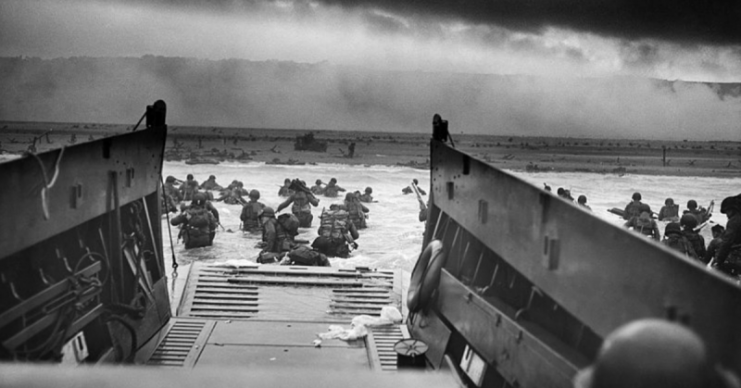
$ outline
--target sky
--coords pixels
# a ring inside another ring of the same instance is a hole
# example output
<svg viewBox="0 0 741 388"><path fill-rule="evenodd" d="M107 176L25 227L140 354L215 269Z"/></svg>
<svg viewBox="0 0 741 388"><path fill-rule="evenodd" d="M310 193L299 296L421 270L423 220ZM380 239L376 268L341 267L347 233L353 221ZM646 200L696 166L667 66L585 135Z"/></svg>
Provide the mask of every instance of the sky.
<svg viewBox="0 0 741 388"><path fill-rule="evenodd" d="M550 84L559 79L582 78L634 77L707 82L741 82L741 0L694 1L690 0L533 0L407 1L199 0L0 0L0 57L23 56L50 58L79 56L118 57L152 55L209 59L239 58L254 61L279 61L359 67L371 70L458 74L528 75L543 77ZM731 99L730 112L739 107L737 99ZM730 105L728 99L714 102Z"/></svg>

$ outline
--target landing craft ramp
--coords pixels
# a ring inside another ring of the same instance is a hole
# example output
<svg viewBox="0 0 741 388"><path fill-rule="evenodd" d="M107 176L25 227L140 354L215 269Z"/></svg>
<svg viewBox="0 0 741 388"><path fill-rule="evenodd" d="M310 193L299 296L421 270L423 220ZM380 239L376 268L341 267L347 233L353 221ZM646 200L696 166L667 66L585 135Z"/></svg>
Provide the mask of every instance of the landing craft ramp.
<svg viewBox="0 0 741 388"><path fill-rule="evenodd" d="M319 333L327 332L330 325L340 325L349 329L352 318L358 315L379 316L384 305L402 309L401 271L395 270L344 269L321 267L235 265L194 263L190 269L178 309L177 318L173 318L166 329L142 351L138 358L150 365L192 368L219 366L245 366L264 367L277 366L304 367L308 365L321 369L369 369L387 371L396 370L396 356L392 348L394 342L410 336L405 326L398 325L370 328L367 338L350 341L335 339L323 340L318 348L313 342Z"/></svg>

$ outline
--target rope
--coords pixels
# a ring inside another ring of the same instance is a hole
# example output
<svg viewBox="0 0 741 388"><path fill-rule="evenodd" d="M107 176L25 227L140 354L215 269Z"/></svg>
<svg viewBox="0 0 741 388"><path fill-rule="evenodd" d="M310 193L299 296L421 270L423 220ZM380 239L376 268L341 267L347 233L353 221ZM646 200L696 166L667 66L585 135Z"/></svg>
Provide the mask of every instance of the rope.
<svg viewBox="0 0 741 388"><path fill-rule="evenodd" d="M168 231L168 234L170 241L172 257L172 265L173 271L172 275L173 281L173 288L174 286L174 279L176 279L178 275L177 270L178 266L174 250L174 246L172 238L172 234L170 224L169 214L169 210L166 208L166 215ZM162 194L166 204L167 203L166 198L165 186L161 174L160 177L160 181L162 185Z"/></svg>
<svg viewBox="0 0 741 388"><path fill-rule="evenodd" d="M32 156L36 159L39 164L40 168L42 172L44 182L44 186L41 191L42 207L44 218L46 221L50 218L49 214L47 197L46 195L47 191L53 187L58 177L59 173L59 168L61 161L65 148L61 148L56 160L54 168L54 174L50 183L49 181L45 166L42 161L36 153L27 153Z"/></svg>

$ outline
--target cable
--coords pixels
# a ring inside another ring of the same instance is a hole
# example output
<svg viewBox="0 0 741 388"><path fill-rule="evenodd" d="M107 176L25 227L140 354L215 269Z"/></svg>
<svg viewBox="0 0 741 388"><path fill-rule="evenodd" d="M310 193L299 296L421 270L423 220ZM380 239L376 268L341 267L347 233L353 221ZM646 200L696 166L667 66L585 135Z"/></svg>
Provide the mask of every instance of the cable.
<svg viewBox="0 0 741 388"><path fill-rule="evenodd" d="M45 219L48 220L49 218L48 204L47 202L46 193L49 189L53 187L55 183L59 173L59 168L64 151L65 147L61 148L56 160L54 170L54 174L52 178L51 182L49 182L46 170L44 165L42 161L36 153L27 153L32 156L36 159L39 164L43 176L44 182L44 186L41 191L42 205L43 214Z"/></svg>

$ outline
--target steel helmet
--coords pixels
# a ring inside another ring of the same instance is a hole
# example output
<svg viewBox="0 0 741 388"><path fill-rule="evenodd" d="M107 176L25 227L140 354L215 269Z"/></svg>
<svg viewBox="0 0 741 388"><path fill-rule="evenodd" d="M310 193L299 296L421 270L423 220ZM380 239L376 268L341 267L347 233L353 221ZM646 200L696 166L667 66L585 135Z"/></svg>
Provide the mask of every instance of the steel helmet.
<svg viewBox="0 0 741 388"><path fill-rule="evenodd" d="M738 211L741 207L741 195L737 196L726 197L721 203L720 212L724 214L727 214L729 210L734 209Z"/></svg>
<svg viewBox="0 0 741 388"><path fill-rule="evenodd" d="M691 209L696 209L697 207L698 206L696 201L694 200L689 200L687 203L687 208L693 210Z"/></svg>
<svg viewBox="0 0 741 388"><path fill-rule="evenodd" d="M206 204L207 198L205 194L203 193L196 193L192 198L192 204L202 206Z"/></svg>
<svg viewBox="0 0 741 388"><path fill-rule="evenodd" d="M321 185L322 183L321 179L317 179L315 183L317 184L315 185Z"/></svg>
<svg viewBox="0 0 741 388"><path fill-rule="evenodd" d="M670 222L672 223L667 224L665 228L664 234L666 235L675 234L681 234L681 227L679 223L675 222Z"/></svg>
<svg viewBox="0 0 741 388"><path fill-rule="evenodd" d="M370 187L366 187L365 189L365 193L370 194L372 193L372 188Z"/></svg>
<svg viewBox="0 0 741 388"><path fill-rule="evenodd" d="M640 201L642 198L641 194L639 192L635 192L632 196L632 199L638 201Z"/></svg>
<svg viewBox="0 0 741 388"><path fill-rule="evenodd" d="M582 388L611 388L615 387L650 388L697 388L714 386L719 380L719 376L709 362L705 346L700 337L687 328L672 322L656 319L643 319L626 324L613 331L605 340L593 365L579 373L575 379L575 386Z"/></svg>
<svg viewBox="0 0 741 388"><path fill-rule="evenodd" d="M250 198L254 198L256 200L260 198L260 193L258 190L254 189L249 192L249 196Z"/></svg>
<svg viewBox="0 0 741 388"><path fill-rule="evenodd" d="M698 224L698 219L693 215L688 213L683 215L680 220L680 225L683 227L695 228Z"/></svg>
<svg viewBox="0 0 741 388"><path fill-rule="evenodd" d="M273 208L269 207L265 207L260 214L260 217L275 217L275 212Z"/></svg>
<svg viewBox="0 0 741 388"><path fill-rule="evenodd" d="M670 206L674 204L674 200L671 198L667 198L665 201L665 205L666 205Z"/></svg>
<svg viewBox="0 0 741 388"><path fill-rule="evenodd" d="M587 201L587 199L585 195L580 195L578 198L578 203L583 204L585 204Z"/></svg>

